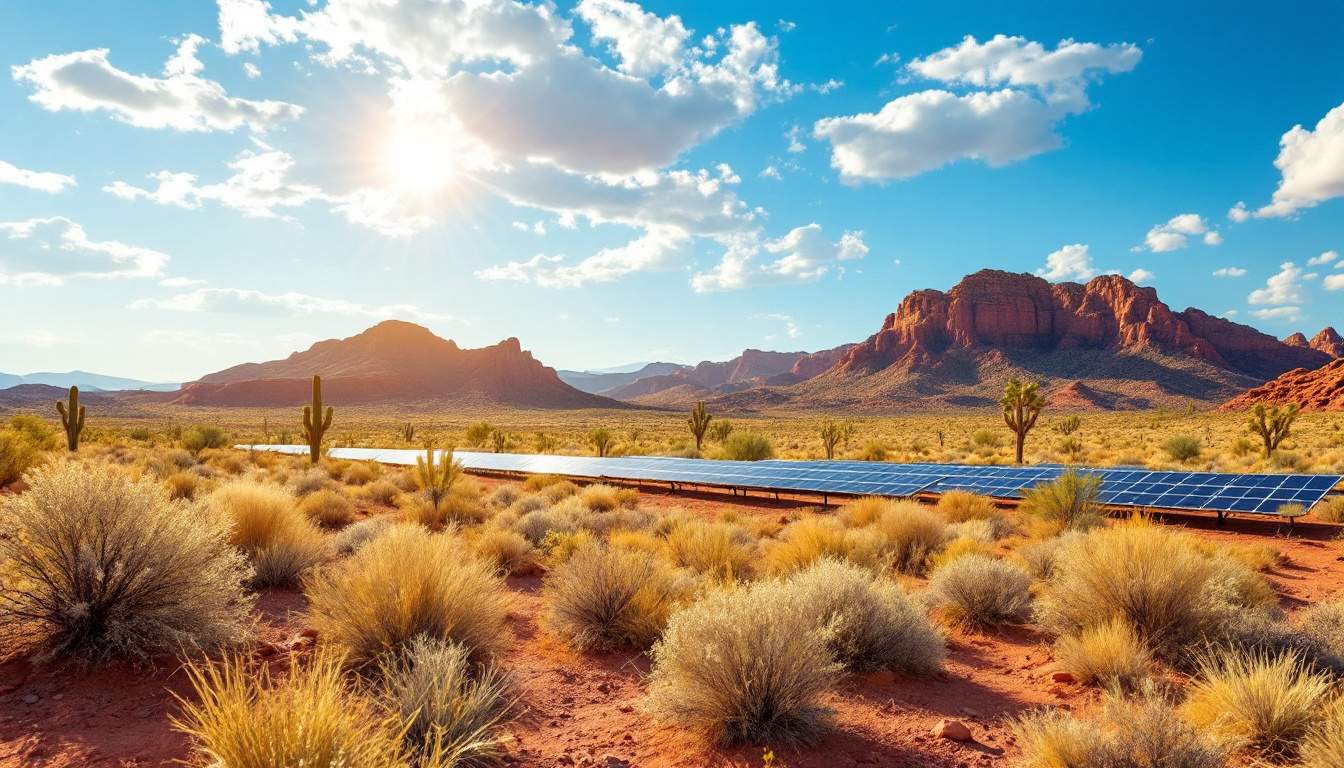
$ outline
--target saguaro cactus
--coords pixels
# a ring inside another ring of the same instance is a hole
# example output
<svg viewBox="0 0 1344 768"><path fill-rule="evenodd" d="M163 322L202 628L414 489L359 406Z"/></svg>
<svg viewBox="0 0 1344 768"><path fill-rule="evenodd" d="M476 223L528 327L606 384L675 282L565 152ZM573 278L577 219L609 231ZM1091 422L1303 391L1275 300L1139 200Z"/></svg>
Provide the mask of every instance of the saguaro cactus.
<svg viewBox="0 0 1344 768"><path fill-rule="evenodd" d="M1015 433L1015 455L1017 464L1023 464L1025 440L1028 432L1034 427L1046 400L1040 395L1038 383L1025 383L1013 377L1005 387L1005 393L1000 401L1006 425Z"/></svg>
<svg viewBox="0 0 1344 768"><path fill-rule="evenodd" d="M331 424L333 416L333 408L329 407L323 412L320 376L314 375L312 383L312 406L305 406L303 412L303 421L304 437L310 448L310 461L315 464L320 460L323 436Z"/></svg>
<svg viewBox="0 0 1344 768"><path fill-rule="evenodd" d="M699 401L692 410L688 422L691 431L695 440L697 451L701 450L704 437L712 418L707 411L704 401Z"/></svg>
<svg viewBox="0 0 1344 768"><path fill-rule="evenodd" d="M79 404L79 392L77 386L70 386L68 397L68 404L57 400L56 408L61 418L62 425L66 434L68 450L72 452L77 451L81 433L85 424L85 407Z"/></svg>

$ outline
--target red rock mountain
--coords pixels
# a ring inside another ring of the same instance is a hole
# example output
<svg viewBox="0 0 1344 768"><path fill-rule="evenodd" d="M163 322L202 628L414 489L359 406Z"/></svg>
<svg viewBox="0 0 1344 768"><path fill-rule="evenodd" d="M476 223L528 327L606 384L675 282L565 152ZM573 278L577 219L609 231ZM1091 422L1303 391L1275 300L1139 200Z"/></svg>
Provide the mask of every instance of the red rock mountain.
<svg viewBox="0 0 1344 768"><path fill-rule="evenodd" d="M553 370L541 364L513 338L480 349L463 349L420 326L390 319L349 338L321 341L282 360L242 364L206 376L183 387L175 402L186 404L237 406L279 406L306 403L311 393L310 376L322 375L325 400L333 404L348 402L423 401L448 398L473 402L552 408L623 407L613 400L579 391L561 381Z"/></svg>
<svg viewBox="0 0 1344 768"><path fill-rule="evenodd" d="M813 353L801 352L777 352L747 349L739 356L724 362L704 361L695 366L660 375L644 377L626 385L605 391L606 395L619 399L652 405L677 406L723 394L766 385L787 385L806 380L832 367L851 345Z"/></svg>
<svg viewBox="0 0 1344 768"><path fill-rule="evenodd" d="M1259 402L1278 405L1296 403L1305 411L1344 411L1344 357L1315 369L1294 369L1262 385L1249 390L1223 404L1220 410L1229 411L1247 410Z"/></svg>
<svg viewBox="0 0 1344 768"><path fill-rule="evenodd" d="M1086 283L1050 283L1035 275L986 270L968 276L948 291L920 290L909 294L873 336L846 351L832 368L802 383L765 392L748 391L721 398L720 407L748 407L784 404L815 407L844 406L871 409L916 406L981 406L993 403L1006 378L1016 375L1036 380L1070 407L1135 408L1190 401L1218 402L1292 369L1319 367L1331 359L1322 351L1292 346L1253 329L1191 308L1177 313L1161 301L1154 289L1139 286L1119 275L1100 276Z"/></svg>
<svg viewBox="0 0 1344 768"><path fill-rule="evenodd" d="M1283 339L1283 343L1291 346L1316 350L1324 353L1333 358L1344 357L1344 340L1333 327L1326 327L1309 340L1302 332L1296 332Z"/></svg>

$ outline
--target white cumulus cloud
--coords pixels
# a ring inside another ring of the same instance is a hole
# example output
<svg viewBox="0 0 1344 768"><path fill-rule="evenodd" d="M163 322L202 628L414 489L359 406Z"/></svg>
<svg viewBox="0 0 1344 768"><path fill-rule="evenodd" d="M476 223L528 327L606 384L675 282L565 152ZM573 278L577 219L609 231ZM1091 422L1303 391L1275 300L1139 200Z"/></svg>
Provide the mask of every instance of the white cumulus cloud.
<svg viewBox="0 0 1344 768"><path fill-rule="evenodd" d="M412 304L396 304L375 306L339 299L324 298L298 292L270 293L248 289L218 288L200 288L193 291L177 294L164 298L141 299L131 303L130 308L139 310L154 309L171 311L283 316L304 316L318 314L356 315L378 319L401 318L427 322L451 319L446 316L422 310Z"/></svg>
<svg viewBox="0 0 1344 768"><path fill-rule="evenodd" d="M1036 274L1048 280L1059 281L1072 279L1087 280L1099 274L1091 258L1089 245L1084 244L1068 244L1047 255L1045 267L1036 270Z"/></svg>
<svg viewBox="0 0 1344 768"><path fill-rule="evenodd" d="M1236 278L1243 277L1247 274L1247 270L1239 267L1224 267L1216 270L1211 274L1216 277L1229 277Z"/></svg>
<svg viewBox="0 0 1344 768"><path fill-rule="evenodd" d="M756 232L746 233L723 239L725 250L719 263L710 269L693 275L691 284L696 293L735 290L757 285L813 282L832 270L838 262L861 259L871 250L864 241L862 232L845 231L838 241L831 241L823 233L820 224L813 223L794 229L778 239L762 241Z"/></svg>
<svg viewBox="0 0 1344 768"><path fill-rule="evenodd" d="M480 279L490 281L510 281L531 283L551 288L571 288L593 283L610 282L636 272L664 271L685 265L689 257L689 236L675 228L650 228L641 236L621 246L606 248L575 264L565 264L564 256L548 256L539 254L526 261L513 261L479 270L474 274Z"/></svg>
<svg viewBox="0 0 1344 768"><path fill-rule="evenodd" d="M1259 209L1257 215L1263 217L1282 217L1344 195L1344 103L1328 111L1312 131L1297 124L1280 138L1280 151L1274 163L1281 173L1281 180L1269 204Z"/></svg>
<svg viewBox="0 0 1344 768"><path fill-rule="evenodd" d="M299 117L303 110L297 105L271 100L254 101L230 96L221 84L202 77L203 65L196 56L196 50L205 41L197 35L189 35L181 41L176 53L166 62L162 77L132 74L117 68L109 61L107 49L94 49L64 54L54 54L11 68L14 80L34 87L30 99L48 110L107 111L120 120L138 127L187 131L231 131L244 126L254 131L263 131Z"/></svg>
<svg viewBox="0 0 1344 768"><path fill-rule="evenodd" d="M1193 236L1201 236L1205 245L1219 245L1222 241L1221 234L1210 229L1208 223L1202 216L1192 213L1186 213L1175 216L1165 223L1157 225L1150 229L1146 235L1142 248L1154 252L1167 252L1181 249L1187 247L1189 238Z"/></svg>
<svg viewBox="0 0 1344 768"><path fill-rule="evenodd" d="M112 240L100 241L91 239L81 225L63 216L0 223L0 285L59 285L71 278L93 278L97 279L158 277L169 260L169 256L161 252Z"/></svg>
<svg viewBox="0 0 1344 768"><path fill-rule="evenodd" d="M1303 301L1301 291L1304 278L1303 270L1291 262L1283 262L1280 266L1280 271L1268 278L1265 287L1252 291L1248 297L1248 302L1253 305L1269 305L1274 306L1299 304Z"/></svg>
<svg viewBox="0 0 1344 768"><path fill-rule="evenodd" d="M76 184L75 177L52 172L33 171L21 168L0 159L0 184L10 184L48 193L57 193Z"/></svg>

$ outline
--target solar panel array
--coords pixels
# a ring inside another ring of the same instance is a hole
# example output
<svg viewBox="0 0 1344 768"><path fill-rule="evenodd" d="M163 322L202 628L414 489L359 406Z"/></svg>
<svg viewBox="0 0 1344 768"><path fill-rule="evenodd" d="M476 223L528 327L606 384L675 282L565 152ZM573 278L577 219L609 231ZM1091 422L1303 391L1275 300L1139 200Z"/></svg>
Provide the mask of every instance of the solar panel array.
<svg viewBox="0 0 1344 768"><path fill-rule="evenodd" d="M532 474L554 474L586 478L712 486L754 490L899 497L963 490L1004 499L1018 499L1035 485L1055 479L1070 467L1054 464L1013 467L951 464L773 460L748 462L660 457L625 457L603 458L555 455L465 452L453 454L470 470ZM1339 484L1344 475L1247 474L1155 471L1135 467L1105 468L1073 467L1076 471L1101 476L1100 501L1111 505L1161 509L1267 514L1279 514L1284 504L1300 504L1308 510ZM329 452L333 458L375 461L388 464L413 465L423 451L400 449L334 448ZM255 449L291 453L306 453L308 446L250 446Z"/></svg>

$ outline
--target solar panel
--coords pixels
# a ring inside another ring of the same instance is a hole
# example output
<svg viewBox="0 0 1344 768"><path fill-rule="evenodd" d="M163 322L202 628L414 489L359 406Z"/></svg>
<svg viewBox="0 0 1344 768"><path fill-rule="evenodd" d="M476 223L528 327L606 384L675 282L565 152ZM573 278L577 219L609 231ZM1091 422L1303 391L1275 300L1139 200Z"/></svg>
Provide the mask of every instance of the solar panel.
<svg viewBox="0 0 1344 768"><path fill-rule="evenodd" d="M556 474L582 478L661 482L770 491L797 491L817 494L907 496L963 490L1004 499L1019 499L1036 484L1053 480L1070 469L1066 465L1048 464L1019 467L956 464L770 460L750 462L664 457L594 457L472 452L458 452L453 455L469 470L531 474ZM1341 475L1244 474L1150 470L1132 467L1098 468L1074 467L1076 471L1101 476L1100 501L1112 505L1163 509L1266 514L1278 514L1285 504L1299 504L1307 509L1319 502L1344 479ZM411 466L425 452L407 449L332 448L331 457ZM237 446L290 454L306 454L307 445Z"/></svg>

